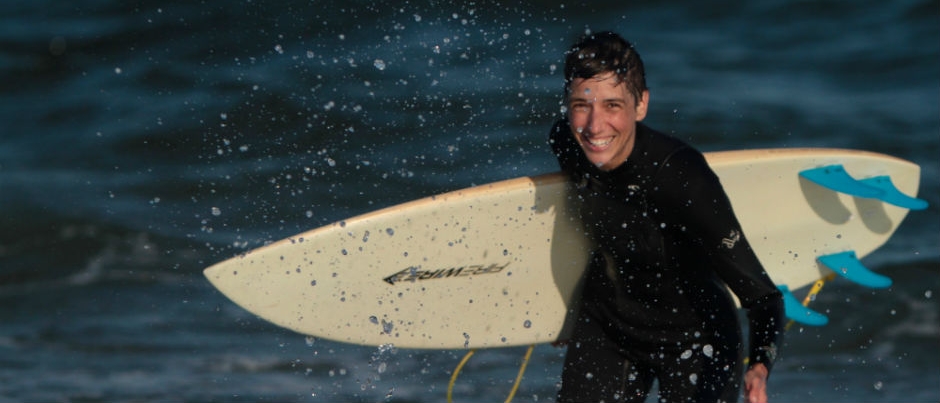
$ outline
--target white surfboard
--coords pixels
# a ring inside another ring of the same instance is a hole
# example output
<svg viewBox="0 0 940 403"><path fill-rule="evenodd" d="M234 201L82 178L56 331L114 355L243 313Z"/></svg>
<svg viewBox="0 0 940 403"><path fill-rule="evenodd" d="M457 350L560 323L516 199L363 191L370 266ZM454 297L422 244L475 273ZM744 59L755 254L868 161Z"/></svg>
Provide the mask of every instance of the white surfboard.
<svg viewBox="0 0 940 403"><path fill-rule="evenodd" d="M568 186L561 173L507 180L417 200L355 217L285 239L206 268L205 275L222 293L247 310L271 322L307 335L355 344L437 349L502 347L551 342L565 337L570 325L569 308L573 303L591 248L570 208ZM920 208L921 201L904 195L917 195L920 172L918 165L889 156L861 151L826 149L769 149L706 153L707 161L720 177L748 239L775 283L794 289L801 288L827 275L830 269L820 262L820 256L835 256L852 263L884 244L911 208ZM831 269L852 274L851 264ZM884 179L889 177L893 186L884 186ZM845 194L861 191L862 197ZM882 182L863 182L868 177Z"/></svg>

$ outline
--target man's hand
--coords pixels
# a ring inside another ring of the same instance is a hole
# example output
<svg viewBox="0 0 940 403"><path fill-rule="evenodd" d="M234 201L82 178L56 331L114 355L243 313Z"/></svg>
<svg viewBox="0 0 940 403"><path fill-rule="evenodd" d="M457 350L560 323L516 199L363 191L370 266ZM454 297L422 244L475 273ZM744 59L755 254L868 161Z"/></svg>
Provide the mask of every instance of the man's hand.
<svg viewBox="0 0 940 403"><path fill-rule="evenodd" d="M745 384L745 401L749 403L766 403L768 400L766 389L766 385L768 376L768 371L764 364L758 363L749 368L745 374L744 378Z"/></svg>

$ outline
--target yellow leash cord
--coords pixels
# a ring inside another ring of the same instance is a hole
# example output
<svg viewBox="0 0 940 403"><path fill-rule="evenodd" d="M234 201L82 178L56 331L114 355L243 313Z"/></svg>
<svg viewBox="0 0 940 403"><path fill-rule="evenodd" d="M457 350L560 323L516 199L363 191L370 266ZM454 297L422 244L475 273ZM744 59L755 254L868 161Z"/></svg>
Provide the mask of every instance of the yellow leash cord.
<svg viewBox="0 0 940 403"><path fill-rule="evenodd" d="M475 350L471 348L459 363L455 369L453 374L450 380L447 391L447 402L452 403L452 393L454 385L458 375L462 368L473 354L475 353Z"/></svg>
<svg viewBox="0 0 940 403"><path fill-rule="evenodd" d="M535 345L533 344L528 347L525 355L512 388L505 402L506 403L510 403L514 396L517 391L526 368L529 361Z"/></svg>
<svg viewBox="0 0 940 403"><path fill-rule="evenodd" d="M808 307L809 303L813 301L818 293L821 291L826 282L833 280L835 277L835 273L831 273L826 276L817 280L811 288L802 302L803 307ZM796 322L792 319L785 325L785 331L789 331L790 327ZM745 357L744 362L746 366L749 362L749 357Z"/></svg>
<svg viewBox="0 0 940 403"><path fill-rule="evenodd" d="M819 293L825 284L825 283L834 279L836 275L835 273L829 273L828 275L816 281L802 302L803 307L808 307L809 303L813 301L818 293ZM785 327L785 330L789 330L792 325L793 325L794 321L790 320Z"/></svg>
<svg viewBox="0 0 940 403"><path fill-rule="evenodd" d="M506 403L510 403L514 397L521 383L522 378L528 363L529 362L535 345L533 344L528 347L512 388L505 402ZM447 395L447 402L452 403L452 394L453 388L459 373L475 352L475 350L471 348L459 363L455 369L448 386Z"/></svg>

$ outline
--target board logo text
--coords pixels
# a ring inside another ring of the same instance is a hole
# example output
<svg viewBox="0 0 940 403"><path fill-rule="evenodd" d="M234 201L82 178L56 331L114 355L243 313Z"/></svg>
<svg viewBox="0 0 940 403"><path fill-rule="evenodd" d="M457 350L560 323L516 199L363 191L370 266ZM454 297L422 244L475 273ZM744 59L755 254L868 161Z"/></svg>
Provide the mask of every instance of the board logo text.
<svg viewBox="0 0 940 403"><path fill-rule="evenodd" d="M489 265L470 265L458 267L446 268L430 270L424 270L414 266L409 267L383 279L386 282L393 285L398 282L403 281L412 281L410 282L429 280L472 276L477 275L494 274L503 271L509 264L508 262L502 265L494 263Z"/></svg>

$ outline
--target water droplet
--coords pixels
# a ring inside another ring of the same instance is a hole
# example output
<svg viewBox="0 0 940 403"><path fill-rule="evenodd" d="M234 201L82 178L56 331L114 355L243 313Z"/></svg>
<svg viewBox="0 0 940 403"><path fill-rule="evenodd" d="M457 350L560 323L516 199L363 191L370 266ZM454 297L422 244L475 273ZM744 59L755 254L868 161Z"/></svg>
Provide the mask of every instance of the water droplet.
<svg viewBox="0 0 940 403"><path fill-rule="evenodd" d="M704 355L710 358L713 356L713 346L709 344L707 344L703 346L703 351Z"/></svg>
<svg viewBox="0 0 940 403"><path fill-rule="evenodd" d="M530 320L525 320L523 325L525 329L526 328L531 328L532 323L531 322Z"/></svg>
<svg viewBox="0 0 940 403"><path fill-rule="evenodd" d="M381 59L375 59L374 63L374 67L379 70L384 70L386 67L386 63Z"/></svg>
<svg viewBox="0 0 940 403"><path fill-rule="evenodd" d="M211 214L214 216L220 216L221 214L221 209L220 209L217 207L212 207L211 210Z"/></svg>
<svg viewBox="0 0 940 403"><path fill-rule="evenodd" d="M693 352L690 350L685 350L680 356L681 359L688 359L692 356Z"/></svg>

